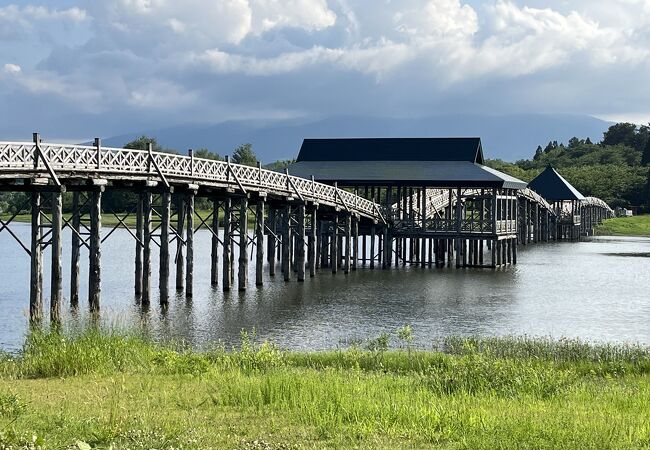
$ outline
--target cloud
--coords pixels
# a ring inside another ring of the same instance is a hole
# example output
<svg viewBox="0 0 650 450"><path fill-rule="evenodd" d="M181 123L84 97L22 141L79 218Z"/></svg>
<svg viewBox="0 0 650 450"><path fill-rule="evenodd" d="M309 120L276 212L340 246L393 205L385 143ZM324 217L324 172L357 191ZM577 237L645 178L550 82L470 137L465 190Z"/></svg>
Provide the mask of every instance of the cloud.
<svg viewBox="0 0 650 450"><path fill-rule="evenodd" d="M4 65L3 69L4 73L12 75L20 74L22 70L20 66L16 64L8 63Z"/></svg>
<svg viewBox="0 0 650 450"><path fill-rule="evenodd" d="M540 0L491 0L481 3L471 0L169 0L78 0L78 5L66 8L31 5L0 7L0 38L32 40L47 54L31 61L8 46L0 86L0 95L48 96L54 106L65 104L74 109L75 102L84 102L79 111L94 110L124 118L125 122L141 120L177 122L226 120L233 115L295 115L362 114L414 115L435 112L510 112L525 111L611 114L646 113L650 95L645 87L650 61L650 0L578 0L570 2L544 2ZM71 28L75 44L49 37L61 23ZM11 117L7 120L29 120L29 117Z"/></svg>

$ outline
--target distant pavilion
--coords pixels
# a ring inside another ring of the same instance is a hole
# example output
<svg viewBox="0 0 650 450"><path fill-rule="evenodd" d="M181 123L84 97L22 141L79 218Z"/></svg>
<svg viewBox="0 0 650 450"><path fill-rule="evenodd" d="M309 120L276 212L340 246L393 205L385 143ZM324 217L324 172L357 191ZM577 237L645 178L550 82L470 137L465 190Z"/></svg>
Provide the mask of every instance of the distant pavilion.
<svg viewBox="0 0 650 450"><path fill-rule="evenodd" d="M581 230L581 205L585 198L580 192L565 179L549 164L546 169L533 180L529 183L528 187L535 191L547 200L552 206L556 214L558 227L557 234L557 239L579 239Z"/></svg>

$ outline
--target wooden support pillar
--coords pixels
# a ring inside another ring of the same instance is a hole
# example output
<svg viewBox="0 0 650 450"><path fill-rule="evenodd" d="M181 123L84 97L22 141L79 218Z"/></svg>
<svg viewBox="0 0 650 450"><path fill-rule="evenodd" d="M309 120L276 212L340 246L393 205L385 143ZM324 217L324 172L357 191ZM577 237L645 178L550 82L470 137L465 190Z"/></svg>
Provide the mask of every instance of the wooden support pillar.
<svg viewBox="0 0 650 450"><path fill-rule="evenodd" d="M310 211L310 217L311 227L308 239L308 261L309 273L310 277L314 278L316 273L317 249L317 233L318 229L317 210L317 206L313 206Z"/></svg>
<svg viewBox="0 0 650 450"><path fill-rule="evenodd" d="M282 271L284 276L284 280L288 282L291 278L291 274L292 270L291 265L291 241L292 237L291 228L291 205L287 203L283 217L283 228L282 251Z"/></svg>
<svg viewBox="0 0 650 450"><path fill-rule="evenodd" d="M52 194L52 207L51 256L51 286L50 309L50 319L52 323L56 325L60 324L61 318L62 286L62 263L61 259L62 253L62 242L61 238L62 232L62 194L60 191Z"/></svg>
<svg viewBox="0 0 650 450"><path fill-rule="evenodd" d="M512 243L512 262L515 266L517 263L517 246L518 244L516 238Z"/></svg>
<svg viewBox="0 0 650 450"><path fill-rule="evenodd" d="M260 197L257 202L256 209L256 286L263 286L263 276L264 254L264 226L265 204L265 197Z"/></svg>
<svg viewBox="0 0 650 450"><path fill-rule="evenodd" d="M359 257L359 219L357 216L353 216L352 219L352 265L351 270L356 271L357 269Z"/></svg>
<svg viewBox="0 0 650 450"><path fill-rule="evenodd" d="M71 306L75 308L78 306L79 298L79 290L80 248L81 242L80 237L81 225L80 227L79 194L80 193L75 191L72 195L72 211L71 224L72 228L71 245L71 270L70 293L70 300Z"/></svg>
<svg viewBox="0 0 650 450"><path fill-rule="evenodd" d="M240 199L239 232L239 256L238 279L238 287L239 291L244 291L247 289L248 275L248 268L249 258L247 249L248 239L248 198L244 196Z"/></svg>
<svg viewBox="0 0 650 450"><path fill-rule="evenodd" d="M295 254L297 273L297 280L304 283L306 275L305 246L306 237L305 216L305 206L303 202L298 206L297 219L297 228Z"/></svg>
<svg viewBox="0 0 650 450"><path fill-rule="evenodd" d="M219 282L219 241L218 237L219 229L219 201L217 198L213 198L212 203L212 229L213 233L211 237L211 286L217 286Z"/></svg>
<svg viewBox="0 0 650 450"><path fill-rule="evenodd" d="M338 212L336 218L335 216L333 233L331 239L330 263L331 265L332 273L335 274L337 273L339 264L339 253L338 255L339 247L338 243L339 233L339 223Z"/></svg>
<svg viewBox="0 0 650 450"><path fill-rule="evenodd" d="M176 271L176 289L180 291L184 290L185 282L185 258L184 254L185 248L184 236L185 224L185 204L184 197L182 194L177 196L177 203L176 207L177 211L177 228L176 226L178 237L177 236Z"/></svg>
<svg viewBox="0 0 650 450"><path fill-rule="evenodd" d="M170 255L169 246L170 213L171 205L171 192L164 192L161 196L162 205L161 206L160 244L159 269L159 279L160 303L164 305L168 303L169 295Z"/></svg>
<svg viewBox="0 0 650 450"><path fill-rule="evenodd" d="M275 208L271 208L269 212L269 218L270 232L268 238L268 250L269 276L274 277L276 269L276 252L277 248L278 240L276 236L278 232L277 223L277 211Z"/></svg>
<svg viewBox="0 0 650 450"><path fill-rule="evenodd" d="M150 303L151 293L151 252L152 228L152 193L147 191L143 193L143 259L142 294L142 301L143 305L147 305Z"/></svg>
<svg viewBox="0 0 650 450"><path fill-rule="evenodd" d="M352 221L351 214L347 213L345 219L345 236L344 269L344 273L347 274L350 272L351 266L351 261L352 239Z"/></svg>
<svg viewBox="0 0 650 450"><path fill-rule="evenodd" d="M186 244L186 284L185 288L187 297L193 297L193 285L194 263L194 235L195 231L194 226L195 193L192 191L186 195L186 211L187 209L186 218L187 220L186 225L187 229Z"/></svg>
<svg viewBox="0 0 650 450"><path fill-rule="evenodd" d="M370 248L370 269L374 271L375 265L375 258L376 246L375 248L376 240L376 228L374 224L371 227Z"/></svg>
<svg viewBox="0 0 650 450"><path fill-rule="evenodd" d="M494 239L491 243L491 248L490 246L491 254L491 262L492 268L496 268L498 266L497 253L497 247L498 241Z"/></svg>
<svg viewBox="0 0 650 450"><path fill-rule="evenodd" d="M101 225L102 221L101 206L103 187L95 189L91 194L90 215L91 222L90 231L90 252L89 275L89 299L90 311L94 314L98 313L100 308L101 288Z"/></svg>
<svg viewBox="0 0 650 450"><path fill-rule="evenodd" d="M228 292L231 288L232 280L232 258L231 249L232 251L231 242L232 239L231 234L232 228L231 224L232 220L232 199L228 196L224 201L224 215L223 226L224 230L223 245L223 256L222 279L223 290Z"/></svg>
<svg viewBox="0 0 650 450"><path fill-rule="evenodd" d="M42 201L41 194L37 192L31 192L31 264L30 273L31 277L30 290L30 322L33 324L41 324L43 313L43 266L41 237L42 233L41 224L41 211Z"/></svg>

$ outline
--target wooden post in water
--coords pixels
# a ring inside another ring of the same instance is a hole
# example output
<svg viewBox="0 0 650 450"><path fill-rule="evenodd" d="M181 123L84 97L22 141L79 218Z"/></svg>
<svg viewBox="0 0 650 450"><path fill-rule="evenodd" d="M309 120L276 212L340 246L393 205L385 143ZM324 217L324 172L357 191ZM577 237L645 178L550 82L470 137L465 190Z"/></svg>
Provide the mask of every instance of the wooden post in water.
<svg viewBox="0 0 650 450"><path fill-rule="evenodd" d="M345 248L344 271L345 274L349 274L351 267L351 261L352 239L352 226L351 222L352 220L351 215L349 212L345 217Z"/></svg>
<svg viewBox="0 0 650 450"><path fill-rule="evenodd" d="M168 303L169 291L170 253L169 248L170 210L171 206L171 192L164 192L161 196L162 203L161 212L160 241L159 272L160 303L164 305Z"/></svg>
<svg viewBox="0 0 650 450"><path fill-rule="evenodd" d="M80 228L79 191L74 191L72 197L72 211L71 224L72 228L71 245L71 271L70 294L70 303L73 308L78 307L79 297L79 271L80 267L79 263L80 257L80 248L81 242L80 237Z"/></svg>
<svg viewBox="0 0 650 450"><path fill-rule="evenodd" d="M317 255L317 230L318 226L317 213L317 207L315 204L310 211L310 217L311 227L309 235L308 252L308 261L309 271L310 277L314 278L316 273Z"/></svg>
<svg viewBox="0 0 650 450"><path fill-rule="evenodd" d="M248 239L248 198L245 194L240 200L239 231L239 254L238 277L238 287L239 291L244 291L247 289L248 277L248 268L249 258L247 249Z"/></svg>
<svg viewBox="0 0 650 450"><path fill-rule="evenodd" d="M306 266L305 261L305 206L303 202L298 206L297 219L297 225L296 248L295 250L296 254L297 278L299 282L305 282L305 270Z"/></svg>
<svg viewBox="0 0 650 450"><path fill-rule="evenodd" d="M375 244L377 237L376 228L374 224L374 222L371 226L370 247L370 269L374 271L375 265L375 261L376 249Z"/></svg>
<svg viewBox="0 0 650 450"><path fill-rule="evenodd" d="M42 320L43 310L43 266L41 236L41 201L42 203L41 193L33 191L31 195L31 261L30 275L31 280L30 287L30 320L31 324L40 324Z"/></svg>
<svg viewBox="0 0 650 450"><path fill-rule="evenodd" d="M101 202L104 186L98 186L92 191L91 195L90 216L91 220L89 277L89 301L91 313L95 314L99 312L101 293L101 225L102 221L101 210Z"/></svg>
<svg viewBox="0 0 650 450"><path fill-rule="evenodd" d="M187 297L193 297L193 281L194 259L194 235L195 231L194 226L194 217L195 213L194 209L195 195L195 191L191 191L186 194L186 207L187 211L186 216L187 221L186 224L187 229L186 244L187 248L186 259L186 284L185 288Z"/></svg>
<svg viewBox="0 0 650 450"><path fill-rule="evenodd" d="M143 285L143 254L144 232L144 208L143 204L144 200L143 192L139 193L136 209L136 224L135 263L135 270L134 291L136 296L141 297Z"/></svg>
<svg viewBox="0 0 650 450"><path fill-rule="evenodd" d="M352 217L352 265L351 269L355 272L357 269L359 257L359 219L356 215Z"/></svg>
<svg viewBox="0 0 650 450"><path fill-rule="evenodd" d="M283 217L283 228L282 251L282 262L281 262L284 279L286 282L290 281L292 269L291 266L291 241L292 237L291 228L291 205L287 202Z"/></svg>
<svg viewBox="0 0 650 450"><path fill-rule="evenodd" d="M271 277L275 276L276 264L277 232L277 209L271 208L269 212L269 223L271 230L268 237L268 252L269 274Z"/></svg>
<svg viewBox="0 0 650 450"><path fill-rule="evenodd" d="M219 202L217 198L212 198L212 229L213 233L211 239L211 286L218 286L219 268L218 270L219 260L219 241L218 237L219 229Z"/></svg>
<svg viewBox="0 0 650 450"><path fill-rule="evenodd" d="M62 191L52 193L52 232L51 245L52 249L51 256L51 286L50 309L50 319L52 323L56 325L60 324L61 318L62 286L62 261L61 263L62 247L61 237L62 231Z"/></svg>
<svg viewBox="0 0 650 450"><path fill-rule="evenodd" d="M143 264L142 291L142 305L149 305L151 297L151 251L152 229L152 195L150 191L145 191L143 194Z"/></svg>
<svg viewBox="0 0 650 450"><path fill-rule="evenodd" d="M185 276L185 260L184 253L185 241L184 243L185 235L185 207L184 194L177 195L177 232L178 236L177 241L176 268L176 288L178 292L184 290Z"/></svg>
<svg viewBox="0 0 650 450"><path fill-rule="evenodd" d="M226 197L224 201L224 212L223 227L224 231L223 244L223 257L222 278L223 290L228 292L231 288L232 280L232 272L231 267L232 263L231 244L232 239L231 234L232 228L231 224L232 218L232 200L230 197Z"/></svg>
<svg viewBox="0 0 650 450"><path fill-rule="evenodd" d="M334 221L334 227L331 239L330 263L331 265L332 273L336 274L338 270L339 260L338 252L339 248L338 242L339 234L339 222L338 213L337 211Z"/></svg>
<svg viewBox="0 0 650 450"><path fill-rule="evenodd" d="M265 197L261 196L257 201L256 210L256 279L256 286L262 286L263 284L264 247L264 226L265 204Z"/></svg>

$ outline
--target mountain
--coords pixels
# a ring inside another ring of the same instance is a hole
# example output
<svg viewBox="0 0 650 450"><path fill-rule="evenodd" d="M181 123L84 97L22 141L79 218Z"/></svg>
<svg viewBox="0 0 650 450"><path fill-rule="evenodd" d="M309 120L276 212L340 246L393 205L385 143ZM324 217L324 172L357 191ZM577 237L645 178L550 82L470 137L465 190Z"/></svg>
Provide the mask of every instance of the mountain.
<svg viewBox="0 0 650 450"><path fill-rule="evenodd" d="M596 118L584 115L561 115L518 114L498 116L463 115L446 115L415 118L399 118L338 116L319 120L230 121L214 124L195 124L181 125L155 130L147 130L104 139L104 145L119 147L141 135L155 137L162 146L184 152L189 148L207 148L222 155L230 154L235 147L243 143L252 143L255 151L263 162L294 158L297 154L303 138L328 137L434 137L477 136L482 138L485 157L510 161L532 157L538 144L543 146L553 139L565 143L572 137L589 138L596 142L601 141L603 132L612 124Z"/></svg>

